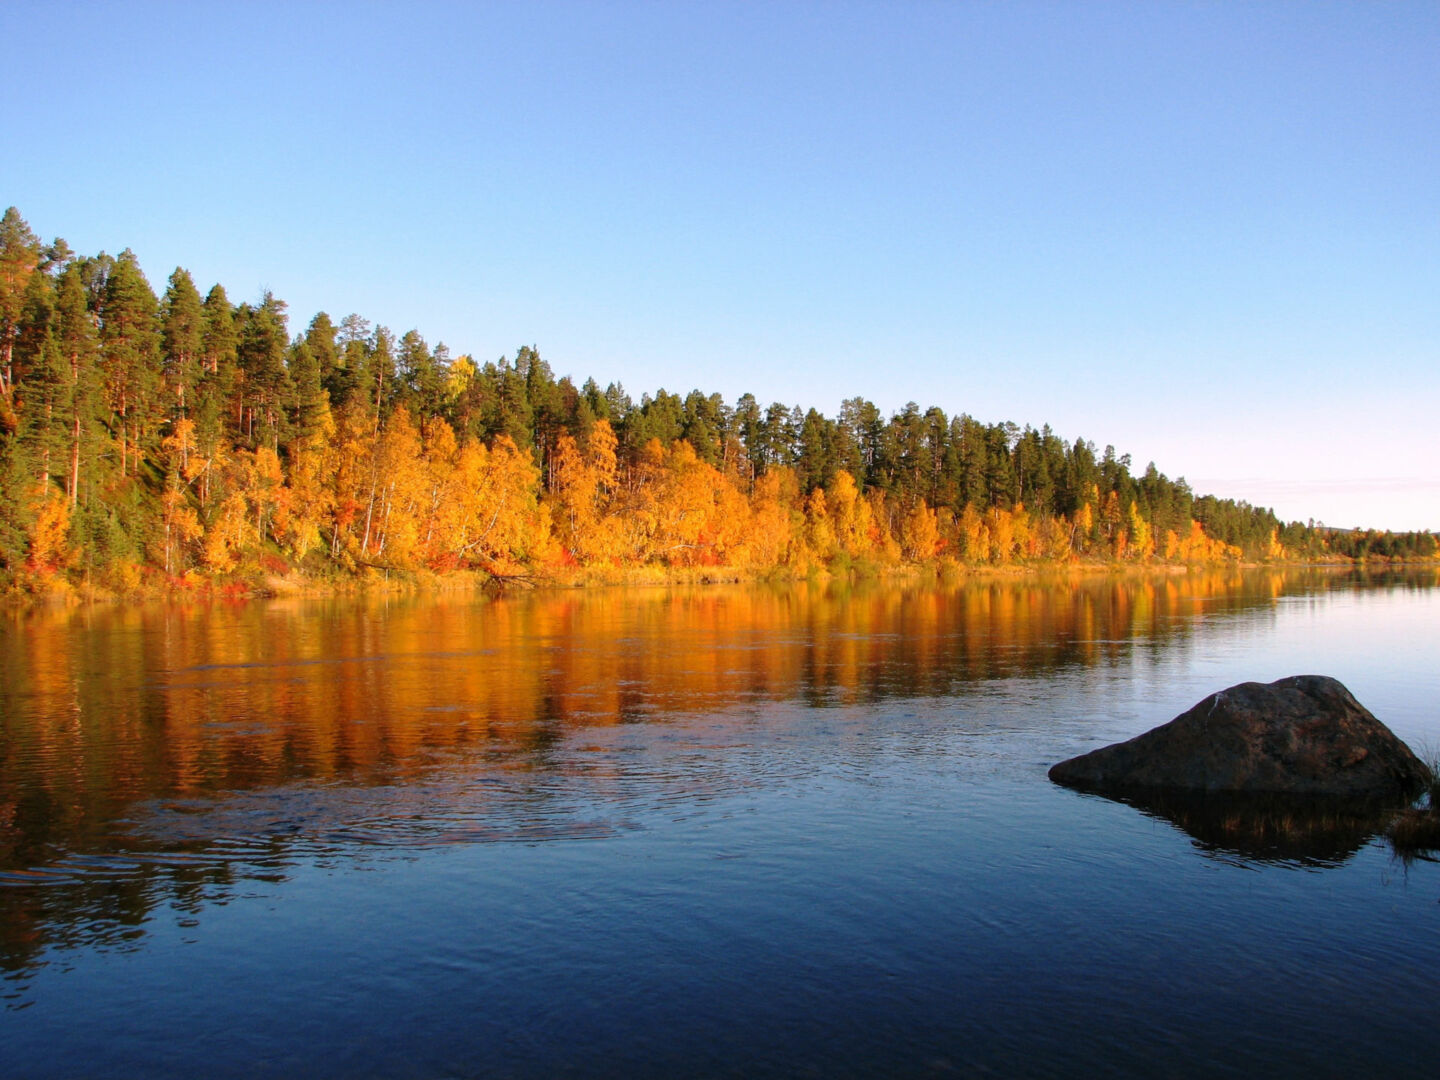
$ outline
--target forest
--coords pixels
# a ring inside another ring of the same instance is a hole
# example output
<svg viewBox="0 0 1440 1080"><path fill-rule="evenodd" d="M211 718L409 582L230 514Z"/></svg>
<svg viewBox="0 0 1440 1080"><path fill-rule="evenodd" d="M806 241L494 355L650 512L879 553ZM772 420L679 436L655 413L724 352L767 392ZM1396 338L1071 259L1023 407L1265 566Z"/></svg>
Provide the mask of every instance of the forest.
<svg viewBox="0 0 1440 1080"><path fill-rule="evenodd" d="M1070 563L1129 564L1434 558L1435 535L1338 531L1279 521L1270 510L1194 492L1149 464L1137 474L1128 456L1050 431L910 405L889 417L859 396L843 402L837 417L744 395L732 404L704 391L644 393L637 403L620 384L557 377L533 346L485 363L350 314L336 322L323 311L293 333L286 304L270 293L236 305L218 283L202 295L189 273L177 267L158 296L133 254L78 256L60 239L44 244L13 206L0 221L0 579L11 594L50 594L80 588L117 593L256 585L277 579L344 580L378 573L443 574L467 570L492 581L611 580L714 570L737 576L871 573L906 564L942 568Z"/></svg>

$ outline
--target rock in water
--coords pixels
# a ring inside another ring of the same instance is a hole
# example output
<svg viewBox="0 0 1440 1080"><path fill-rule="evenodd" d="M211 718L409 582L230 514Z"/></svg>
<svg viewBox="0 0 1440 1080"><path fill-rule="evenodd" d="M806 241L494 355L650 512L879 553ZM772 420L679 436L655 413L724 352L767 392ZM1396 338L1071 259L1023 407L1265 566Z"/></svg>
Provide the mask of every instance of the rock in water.
<svg viewBox="0 0 1440 1080"><path fill-rule="evenodd" d="M1429 770L1400 739L1358 702L1340 682L1327 676L1293 676L1268 684L1246 682L1211 695L1170 722L1137 737L1058 763L1048 772L1051 779L1061 784L1098 790L1160 790L1205 793L1231 792L1278 793L1361 799L1403 799L1415 795L1428 779Z"/></svg>

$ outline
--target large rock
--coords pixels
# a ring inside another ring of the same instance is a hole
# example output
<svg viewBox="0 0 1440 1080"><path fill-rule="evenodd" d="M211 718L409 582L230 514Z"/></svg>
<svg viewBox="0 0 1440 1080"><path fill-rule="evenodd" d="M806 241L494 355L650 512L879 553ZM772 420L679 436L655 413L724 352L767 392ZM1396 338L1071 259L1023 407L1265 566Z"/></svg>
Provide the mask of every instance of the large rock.
<svg viewBox="0 0 1440 1080"><path fill-rule="evenodd" d="M1057 783L1101 791L1142 791L1278 793L1358 799L1404 799L1415 795L1430 775L1426 766L1335 679L1314 675L1289 677L1269 684L1244 683L1213 694L1174 720L1128 741L1105 747L1055 765L1048 774Z"/></svg>

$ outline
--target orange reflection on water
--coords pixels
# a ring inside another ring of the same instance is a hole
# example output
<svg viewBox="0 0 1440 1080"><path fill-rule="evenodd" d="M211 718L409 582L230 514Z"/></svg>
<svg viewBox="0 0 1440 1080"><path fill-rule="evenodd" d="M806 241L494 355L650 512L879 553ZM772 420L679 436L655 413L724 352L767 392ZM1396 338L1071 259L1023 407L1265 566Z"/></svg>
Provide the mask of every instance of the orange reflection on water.
<svg viewBox="0 0 1440 1080"><path fill-rule="evenodd" d="M1318 578L1304 571L1230 572L1162 576L999 579L948 584L815 585L538 592L493 599L449 596L30 611L8 617L0 644L0 677L7 688L0 773L0 857L10 864L36 841L100 829L134 799L183 797L309 779L375 784L414 776L453 754L539 752L566 729L724 710L749 702L795 699L825 705L951 692L963 682L1035 674L1061 665L1106 663L1140 642L1169 640L1189 633L1195 619L1262 604Z"/></svg>
<svg viewBox="0 0 1440 1080"><path fill-rule="evenodd" d="M373 597L203 605L56 609L8 613L0 623L0 885L63 879L65 887L0 889L0 967L18 971L49 940L123 940L160 901L188 905L240 872L269 874L289 843L439 842L605 835L615 806L653 799L676 805L758 783L784 784L768 754L724 754L733 725L751 724L777 701L827 707L963 694L992 680L1041 678L1064 669L1116 666L1145 650L1184 649L1207 619L1263 616L1281 596L1346 586L1335 574L1289 570L1136 577L1010 578L966 581L551 591L499 597ZM669 728L686 740L679 755L647 754L642 742L663 740ZM848 711L848 724L868 723L864 709Z"/></svg>

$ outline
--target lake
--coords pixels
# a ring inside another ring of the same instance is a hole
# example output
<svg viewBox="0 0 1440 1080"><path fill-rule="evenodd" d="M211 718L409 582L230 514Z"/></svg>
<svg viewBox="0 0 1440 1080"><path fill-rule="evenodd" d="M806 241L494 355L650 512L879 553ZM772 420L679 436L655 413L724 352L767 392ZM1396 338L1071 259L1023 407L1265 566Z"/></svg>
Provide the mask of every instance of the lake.
<svg viewBox="0 0 1440 1080"><path fill-rule="evenodd" d="M1305 673L1333 674L1419 753L1440 748L1440 591L1434 571L1385 574L1277 570L1140 577L536 592L502 597L382 597L7 613L0 621L0 1059L14 1077L1082 1076L1274 1076L1433 1073L1440 1063L1440 863L1397 859L1369 821L1243 821L1081 795L1048 782L1051 763L1158 725L1225 685Z"/></svg>

